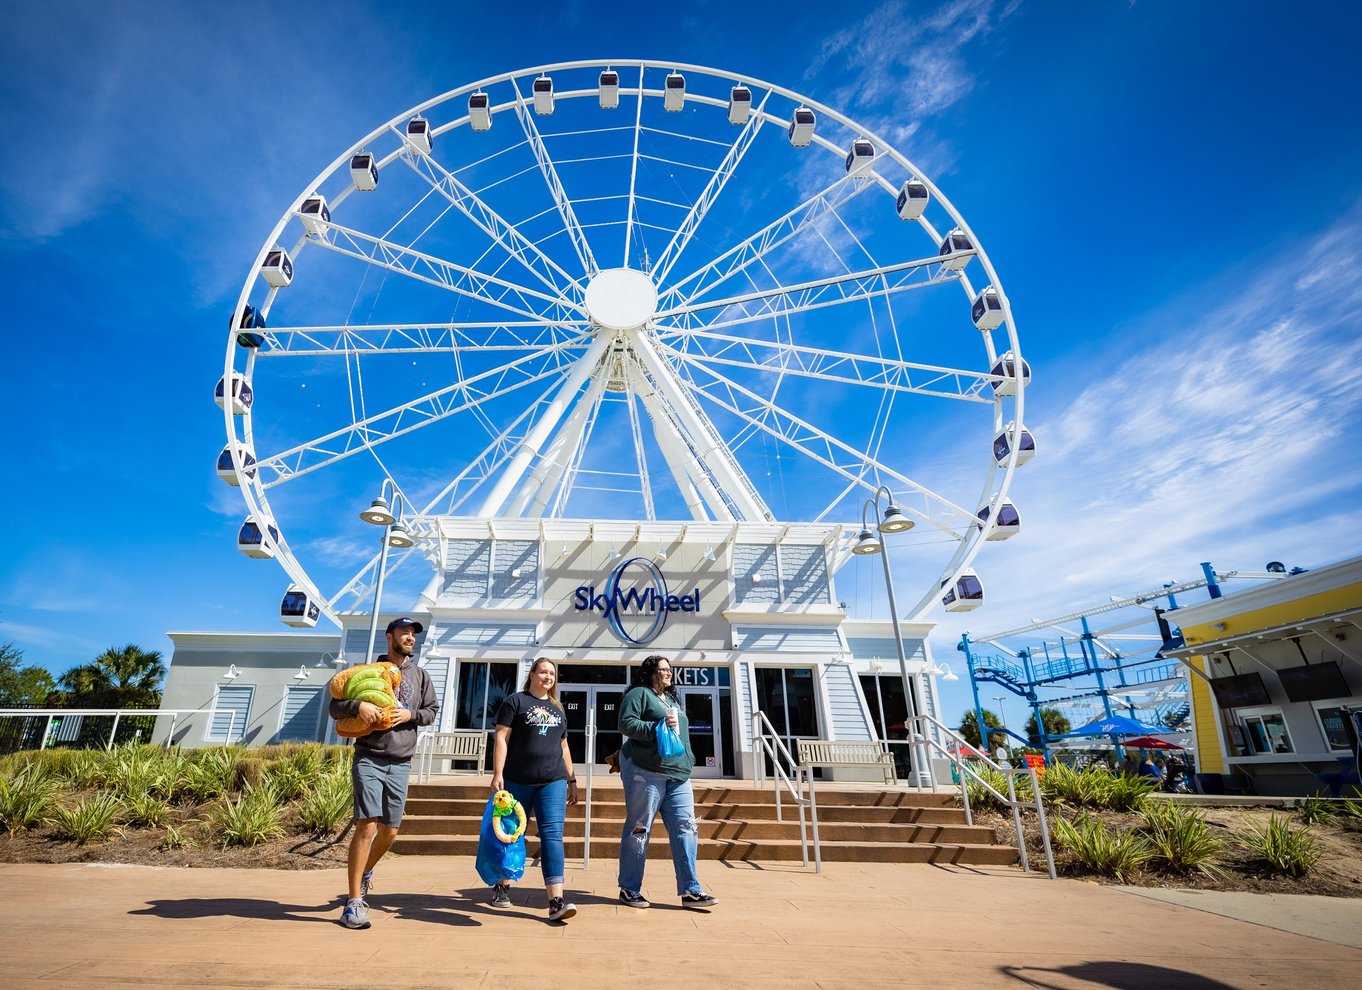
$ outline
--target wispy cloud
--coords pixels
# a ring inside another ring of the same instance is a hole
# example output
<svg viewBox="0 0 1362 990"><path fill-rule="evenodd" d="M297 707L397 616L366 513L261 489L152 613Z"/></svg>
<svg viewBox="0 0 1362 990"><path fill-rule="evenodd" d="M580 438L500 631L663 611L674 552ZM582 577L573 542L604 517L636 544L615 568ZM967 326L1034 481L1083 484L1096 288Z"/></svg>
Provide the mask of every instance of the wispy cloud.
<svg viewBox="0 0 1362 990"><path fill-rule="evenodd" d="M1016 9L1017 3L1009 3L1000 10L995 0L953 0L924 15L917 14L918 7L903 0L887 0L857 23L828 36L805 75L811 83L823 78L846 79L845 83L832 89L823 101L848 111L935 174L948 170L955 156L946 143L923 126L923 121L941 114L965 98L975 88L976 76L968 63L967 48L991 32Z"/></svg>
<svg viewBox="0 0 1362 990"><path fill-rule="evenodd" d="M1038 368L1027 420L1038 438L1039 457L1018 473L1012 493L1023 516L1023 533L1007 543L984 549L977 563L990 600L984 612L943 618L937 643L953 643L964 628L995 630L1103 602L1107 595L1135 592L1199 575L1198 562L1208 559L1220 569L1260 570L1269 558L1307 566L1336 560L1356 551L1355 506L1362 503L1362 461L1351 451L1362 424L1362 341L1355 334L1355 314L1362 295L1362 270L1347 261L1362 252L1362 205L1330 229L1205 285L1126 328L1123 338L1143 343L1137 352L1118 346L1057 369ZM1066 383L1083 380L1088 384L1068 401Z"/></svg>

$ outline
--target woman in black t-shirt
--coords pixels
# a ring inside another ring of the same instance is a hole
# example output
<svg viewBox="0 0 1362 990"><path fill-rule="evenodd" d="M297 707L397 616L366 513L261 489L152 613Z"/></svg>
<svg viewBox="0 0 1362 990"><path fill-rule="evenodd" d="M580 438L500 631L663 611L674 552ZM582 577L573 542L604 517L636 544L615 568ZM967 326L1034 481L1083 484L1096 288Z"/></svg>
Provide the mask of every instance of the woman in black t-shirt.
<svg viewBox="0 0 1362 990"><path fill-rule="evenodd" d="M557 672L554 662L544 657L535 660L522 691L505 698L497 712L491 790L508 790L534 817L540 844L540 861L549 902L549 920L562 922L576 914L575 906L563 900L564 861L563 834L566 805L578 802L577 786L567 741L565 713L556 692ZM510 908L510 879L504 879L493 887L492 907Z"/></svg>

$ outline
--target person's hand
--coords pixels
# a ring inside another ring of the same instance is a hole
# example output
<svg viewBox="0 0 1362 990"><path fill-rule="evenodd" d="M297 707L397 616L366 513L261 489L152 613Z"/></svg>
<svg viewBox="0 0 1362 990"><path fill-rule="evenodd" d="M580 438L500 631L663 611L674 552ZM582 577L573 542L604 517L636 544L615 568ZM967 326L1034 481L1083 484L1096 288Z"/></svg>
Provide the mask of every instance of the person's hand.
<svg viewBox="0 0 1362 990"><path fill-rule="evenodd" d="M504 789L504 781L503 776L499 773L494 773L491 782L491 789L493 793Z"/></svg>
<svg viewBox="0 0 1362 990"><path fill-rule="evenodd" d="M413 713L408 709L395 706L390 709L392 725L394 727L413 720Z"/></svg>
<svg viewBox="0 0 1362 990"><path fill-rule="evenodd" d="M569 806L579 804L578 787L576 779L570 779L567 786L567 803Z"/></svg>
<svg viewBox="0 0 1362 990"><path fill-rule="evenodd" d="M382 715L382 709L371 703L361 701L356 715L366 724L371 725L378 721Z"/></svg>
<svg viewBox="0 0 1362 990"><path fill-rule="evenodd" d="M666 709L665 721L669 727L675 729L679 727L679 718L677 710L675 707Z"/></svg>

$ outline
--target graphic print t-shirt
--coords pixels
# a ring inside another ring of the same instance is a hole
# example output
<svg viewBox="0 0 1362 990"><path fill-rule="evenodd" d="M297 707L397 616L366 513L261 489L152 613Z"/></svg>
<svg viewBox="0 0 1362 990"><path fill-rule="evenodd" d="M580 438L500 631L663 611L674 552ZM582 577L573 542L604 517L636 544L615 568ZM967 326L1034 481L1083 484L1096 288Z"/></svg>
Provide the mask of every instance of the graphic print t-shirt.
<svg viewBox="0 0 1362 990"><path fill-rule="evenodd" d="M562 755L562 740L566 738L566 726L564 712L547 699L541 701L528 692L519 692L508 697L502 702L496 717L496 725L510 727L507 756L504 768L504 778L520 783L539 784L567 778L567 774Z"/></svg>

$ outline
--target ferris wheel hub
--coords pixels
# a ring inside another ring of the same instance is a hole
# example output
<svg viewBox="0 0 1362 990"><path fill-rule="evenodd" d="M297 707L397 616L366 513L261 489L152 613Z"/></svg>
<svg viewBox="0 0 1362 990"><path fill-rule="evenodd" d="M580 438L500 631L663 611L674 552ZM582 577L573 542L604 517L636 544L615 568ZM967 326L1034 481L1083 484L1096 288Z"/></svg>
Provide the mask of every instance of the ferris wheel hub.
<svg viewBox="0 0 1362 990"><path fill-rule="evenodd" d="M590 318L598 325L609 330L630 330L640 328L655 315L657 310L657 289L646 273L626 268L616 268L599 271L591 280L585 289L585 305Z"/></svg>

